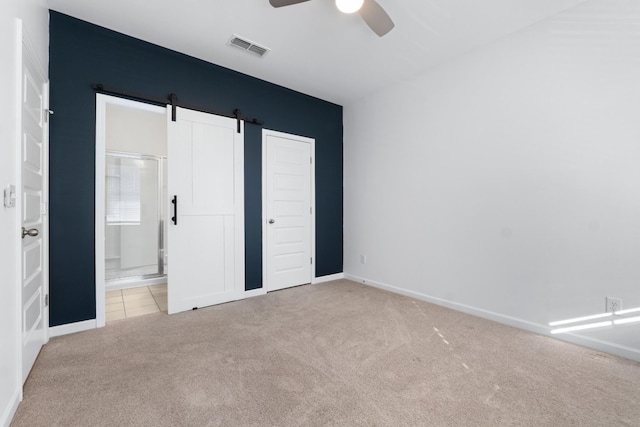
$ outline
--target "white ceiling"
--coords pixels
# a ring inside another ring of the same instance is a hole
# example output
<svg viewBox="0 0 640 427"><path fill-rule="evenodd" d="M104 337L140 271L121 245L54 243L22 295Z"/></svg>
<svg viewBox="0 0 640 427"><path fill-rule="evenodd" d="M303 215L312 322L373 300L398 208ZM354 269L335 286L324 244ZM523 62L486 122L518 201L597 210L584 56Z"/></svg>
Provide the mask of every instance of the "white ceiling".
<svg viewBox="0 0 640 427"><path fill-rule="evenodd" d="M277 84L342 105L399 81L406 79L470 50L528 26L586 0L378 0L395 22L396 28L382 38L377 37L357 14L345 15L336 10L334 0L312 0L305 3L277 9L272 8L267 0L48 0L49 8L65 14ZM226 45L233 33L272 49L262 58Z"/></svg>

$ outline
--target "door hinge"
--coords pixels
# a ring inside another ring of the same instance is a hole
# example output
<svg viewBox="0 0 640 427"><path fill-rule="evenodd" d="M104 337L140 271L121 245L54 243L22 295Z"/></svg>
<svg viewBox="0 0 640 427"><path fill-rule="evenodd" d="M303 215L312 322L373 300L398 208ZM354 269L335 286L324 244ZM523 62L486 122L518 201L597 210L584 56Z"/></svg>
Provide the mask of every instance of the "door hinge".
<svg viewBox="0 0 640 427"><path fill-rule="evenodd" d="M48 202L42 202L41 205L41 212L39 212L43 215L47 215L48 213Z"/></svg>
<svg viewBox="0 0 640 427"><path fill-rule="evenodd" d="M310 158L310 164L314 163L313 162L313 158L311 156Z"/></svg>
<svg viewBox="0 0 640 427"><path fill-rule="evenodd" d="M310 260L310 264L313 264L313 259L311 256Z"/></svg>
<svg viewBox="0 0 640 427"><path fill-rule="evenodd" d="M44 121L45 123L49 123L49 116L54 114L54 111L49 109L44 109L43 111Z"/></svg>
<svg viewBox="0 0 640 427"><path fill-rule="evenodd" d="M310 214L314 213L312 211L312 207L310 207Z"/></svg>
<svg viewBox="0 0 640 427"><path fill-rule="evenodd" d="M47 294L45 294L44 299L44 306L47 307L49 306L49 295Z"/></svg>

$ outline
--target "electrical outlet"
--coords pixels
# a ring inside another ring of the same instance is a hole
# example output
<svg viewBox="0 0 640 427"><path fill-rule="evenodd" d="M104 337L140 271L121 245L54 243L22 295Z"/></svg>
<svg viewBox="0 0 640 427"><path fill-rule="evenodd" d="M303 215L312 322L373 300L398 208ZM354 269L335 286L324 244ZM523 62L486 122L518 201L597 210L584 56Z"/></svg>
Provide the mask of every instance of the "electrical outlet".
<svg viewBox="0 0 640 427"><path fill-rule="evenodd" d="M610 297L606 297L606 312L616 312L622 310L622 301L620 298Z"/></svg>
<svg viewBox="0 0 640 427"><path fill-rule="evenodd" d="M362 255L361 254L360 259L361 264L366 264L367 260L367 259L366 255Z"/></svg>

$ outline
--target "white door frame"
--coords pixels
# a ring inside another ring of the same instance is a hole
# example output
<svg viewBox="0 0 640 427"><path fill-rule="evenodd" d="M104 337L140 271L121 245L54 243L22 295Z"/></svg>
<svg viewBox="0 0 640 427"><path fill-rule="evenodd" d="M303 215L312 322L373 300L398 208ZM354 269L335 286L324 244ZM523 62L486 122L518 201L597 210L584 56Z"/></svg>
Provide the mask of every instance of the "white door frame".
<svg viewBox="0 0 640 427"><path fill-rule="evenodd" d="M267 129L263 129L262 134L262 228L262 286L265 292L269 292L267 272L267 264L268 260L267 253L267 229L266 225L268 220L266 215L267 211L267 160L266 149L267 137L271 136L288 139L310 144L311 160L310 168L311 198L311 235L310 239L312 263L311 268L311 276L308 283L314 283L316 275L316 208L315 203L316 199L315 194L315 139L297 135L280 132Z"/></svg>
<svg viewBox="0 0 640 427"><path fill-rule="evenodd" d="M106 125L106 113L107 105L115 105L128 108L166 115L166 107L158 106L103 94L96 94L96 135L95 192L95 249L96 313L96 328L105 327L106 321L105 292L106 294L105 271L105 185Z"/></svg>

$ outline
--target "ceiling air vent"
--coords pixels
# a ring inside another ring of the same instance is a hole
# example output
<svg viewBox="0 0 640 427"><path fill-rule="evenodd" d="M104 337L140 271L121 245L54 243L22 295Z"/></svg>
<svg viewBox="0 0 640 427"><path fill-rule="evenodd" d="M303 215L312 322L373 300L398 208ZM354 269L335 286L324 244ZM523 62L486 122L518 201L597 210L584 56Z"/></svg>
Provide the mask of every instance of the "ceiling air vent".
<svg viewBox="0 0 640 427"><path fill-rule="evenodd" d="M259 45L255 43L244 38L240 37L236 35L233 35L228 43L230 45L252 53L256 55L261 57L269 51L270 49Z"/></svg>

